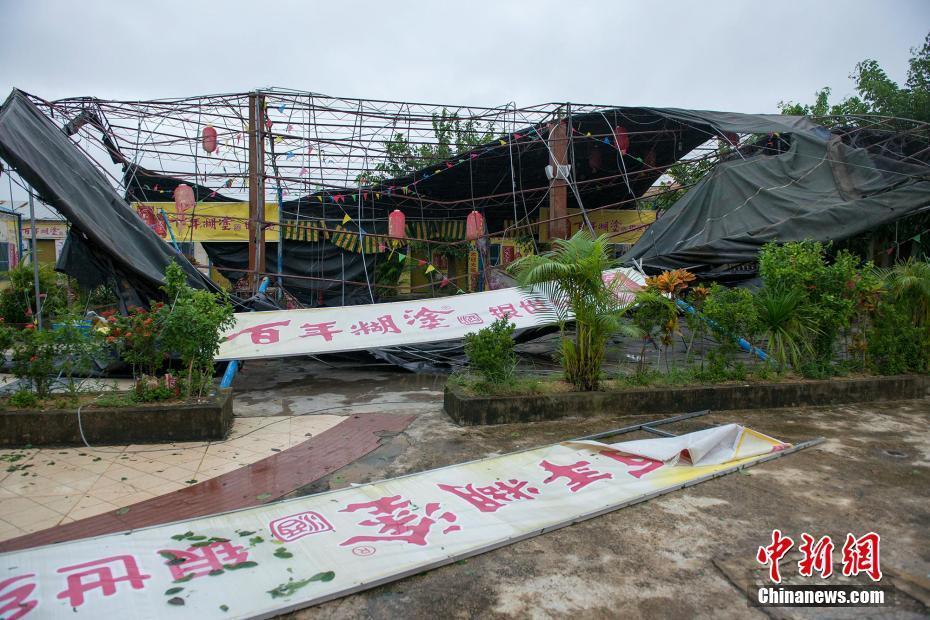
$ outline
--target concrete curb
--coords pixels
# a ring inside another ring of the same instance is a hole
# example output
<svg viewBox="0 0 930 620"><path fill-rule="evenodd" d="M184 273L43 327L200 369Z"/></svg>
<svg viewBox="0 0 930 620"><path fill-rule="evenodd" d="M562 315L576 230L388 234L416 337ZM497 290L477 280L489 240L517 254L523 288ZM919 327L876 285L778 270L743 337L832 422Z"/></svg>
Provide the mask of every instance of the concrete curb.
<svg viewBox="0 0 930 620"><path fill-rule="evenodd" d="M201 441L225 438L233 424L232 390L220 390L216 397L204 403L182 404L155 404L121 408L81 409L81 426L88 442L92 445L115 445L133 443L162 443L178 441ZM0 411L0 447L21 448L26 445L83 445L79 429L76 409L56 409L45 411Z"/></svg>
<svg viewBox="0 0 930 620"><path fill-rule="evenodd" d="M567 416L585 416L631 414L664 414L708 409L712 410L751 409L818 406L865 402L917 399L930 397L930 375L897 375L893 376L860 378L838 378L830 380L652 388L638 388L605 392L575 392L554 394L487 397L466 396L459 388L447 385L444 394L444 409L455 422L464 426L513 423L555 419Z"/></svg>

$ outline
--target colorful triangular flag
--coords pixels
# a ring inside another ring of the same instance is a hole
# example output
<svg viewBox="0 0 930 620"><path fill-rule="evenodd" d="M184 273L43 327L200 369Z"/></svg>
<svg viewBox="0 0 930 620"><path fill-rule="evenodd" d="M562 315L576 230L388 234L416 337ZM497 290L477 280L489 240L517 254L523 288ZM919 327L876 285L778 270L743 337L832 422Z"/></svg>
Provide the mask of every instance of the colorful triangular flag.
<svg viewBox="0 0 930 620"><path fill-rule="evenodd" d="M352 218L347 214L345 214L343 220L342 219L342 224L344 225L351 221Z"/></svg>

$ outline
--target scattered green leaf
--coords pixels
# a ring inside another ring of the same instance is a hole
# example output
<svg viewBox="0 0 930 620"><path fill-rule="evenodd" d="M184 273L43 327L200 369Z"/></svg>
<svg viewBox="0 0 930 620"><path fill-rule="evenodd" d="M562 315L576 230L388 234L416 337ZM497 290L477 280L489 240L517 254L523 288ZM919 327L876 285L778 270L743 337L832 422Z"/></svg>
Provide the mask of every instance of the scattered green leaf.
<svg viewBox="0 0 930 620"><path fill-rule="evenodd" d="M194 573L191 573L181 578L177 579L174 580L173 583L183 583L189 581L194 577Z"/></svg>
<svg viewBox="0 0 930 620"><path fill-rule="evenodd" d="M183 598L179 597L174 597L170 599L168 599L167 603L171 605L181 606L185 605L185 602Z"/></svg>
<svg viewBox="0 0 930 620"><path fill-rule="evenodd" d="M282 559L293 558L293 553L287 551L285 547L280 547L275 550L273 555L278 558Z"/></svg>
<svg viewBox="0 0 930 620"><path fill-rule="evenodd" d="M211 571L208 574L208 576L217 576L225 573L223 572L226 572L222 569L216 569Z"/></svg>
<svg viewBox="0 0 930 620"><path fill-rule="evenodd" d="M115 511L116 516L121 516L126 514L131 511L130 507L121 507Z"/></svg>
<svg viewBox="0 0 930 620"><path fill-rule="evenodd" d="M164 595L173 595L178 593L184 590L184 588L182 587L172 587L165 591Z"/></svg>
<svg viewBox="0 0 930 620"><path fill-rule="evenodd" d="M227 612L229 609L228 605L222 604L219 607L220 610L224 612Z"/></svg>
<svg viewBox="0 0 930 620"><path fill-rule="evenodd" d="M246 561L235 564L223 564L224 568L228 570L235 570L254 567L258 565L258 563L253 561Z"/></svg>

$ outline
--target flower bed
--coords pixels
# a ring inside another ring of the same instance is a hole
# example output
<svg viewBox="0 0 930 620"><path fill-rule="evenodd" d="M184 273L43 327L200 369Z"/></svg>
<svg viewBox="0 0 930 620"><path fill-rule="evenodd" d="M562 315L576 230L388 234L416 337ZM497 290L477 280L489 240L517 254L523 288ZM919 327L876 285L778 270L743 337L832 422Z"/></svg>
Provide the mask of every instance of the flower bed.
<svg viewBox="0 0 930 620"><path fill-rule="evenodd" d="M644 387L582 392L532 387L536 392L502 395L476 395L454 381L447 383L444 398L444 410L457 423L463 426L528 422L574 416L657 414L671 414L708 409L715 410L750 409L819 406L849 403L914 399L930 397L930 375L898 375L831 379L827 380L794 380L778 382L736 382L712 385Z"/></svg>
<svg viewBox="0 0 930 620"><path fill-rule="evenodd" d="M230 390L221 390L215 394L200 398L180 399L149 403L138 403L131 401L129 393L106 393L108 399L100 399L106 406L100 406L94 402L95 395L86 393L81 395L76 405L60 409L55 401L49 409L30 409L8 408L0 412L0 447L21 448L26 445L83 445L81 429L88 444L97 445L139 443L162 443L180 441L206 441L224 439L232 426L233 418L232 406L233 398ZM80 406L80 429L78 421L78 406Z"/></svg>

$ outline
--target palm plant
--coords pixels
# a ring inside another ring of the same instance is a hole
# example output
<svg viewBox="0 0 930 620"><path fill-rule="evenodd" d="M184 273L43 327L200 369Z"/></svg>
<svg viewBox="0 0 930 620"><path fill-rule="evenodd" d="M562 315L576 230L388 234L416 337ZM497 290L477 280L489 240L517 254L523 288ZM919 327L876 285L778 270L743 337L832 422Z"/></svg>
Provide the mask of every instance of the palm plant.
<svg viewBox="0 0 930 620"><path fill-rule="evenodd" d="M906 261L896 264L893 268L877 270L893 299L904 304L911 312L911 319L916 327L930 326L930 262L918 261L910 257Z"/></svg>
<svg viewBox="0 0 930 620"><path fill-rule="evenodd" d="M816 318L807 311L804 294L796 289L786 289L779 287L763 287L755 297L758 319L761 332L766 342L766 350L780 370L799 367L807 357L813 354L813 341L819 332Z"/></svg>
<svg viewBox="0 0 930 620"><path fill-rule="evenodd" d="M604 272L616 266L608 251L608 234L595 238L583 229L567 240L555 240L551 251L538 255L525 256L509 266L522 287L530 289L534 295L544 297L549 303L549 313L559 325L561 333L561 360L567 381L580 390L597 390L608 339L616 333L634 333L633 329L622 317L628 306L621 299L622 278L616 278L605 283ZM573 317L576 328L572 339L566 330L566 325Z"/></svg>

